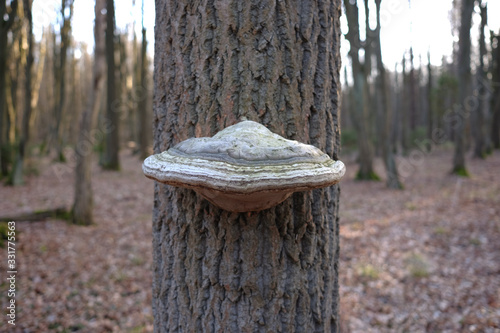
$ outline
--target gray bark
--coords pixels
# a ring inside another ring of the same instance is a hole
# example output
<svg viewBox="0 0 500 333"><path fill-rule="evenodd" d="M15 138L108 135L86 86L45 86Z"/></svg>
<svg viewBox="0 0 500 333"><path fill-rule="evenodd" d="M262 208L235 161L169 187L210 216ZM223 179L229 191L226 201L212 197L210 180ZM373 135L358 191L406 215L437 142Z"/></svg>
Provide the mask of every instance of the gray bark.
<svg viewBox="0 0 500 333"><path fill-rule="evenodd" d="M95 9L95 22L94 33L95 45L93 69L92 89L89 92L87 103L85 108L82 113L79 135L75 151L76 158L75 181L75 190L74 203L72 213L72 221L76 224L88 225L93 224L93 195L91 177L91 167L93 146L97 143L97 135L103 135L103 131L97 131L95 135L91 134L95 126L96 118L101 102L103 92L105 65L105 48L104 37L106 22L106 15L101 14L106 7L106 0L96 0Z"/></svg>
<svg viewBox="0 0 500 333"><path fill-rule="evenodd" d="M460 105L462 110L466 109L467 96L470 96L471 92L471 70L470 61L471 43L470 34L472 19L472 15L475 0L462 0L461 7L461 23L459 33L458 75L459 77L459 91ZM467 172L465 162L465 119L464 115L456 114L456 119L454 126L454 132L455 148L452 172L459 175L467 175Z"/></svg>
<svg viewBox="0 0 500 333"><path fill-rule="evenodd" d="M156 154L190 137L210 136L245 117L263 124L280 135L315 145L336 159L340 141L338 110L339 106L340 34L340 0L291 3L287 1L201 1L157 0L155 33L154 146ZM153 222L153 306L155 332L338 332L338 208L339 186L307 192L297 193L276 207L256 213L231 213L218 209L191 191L155 183Z"/></svg>

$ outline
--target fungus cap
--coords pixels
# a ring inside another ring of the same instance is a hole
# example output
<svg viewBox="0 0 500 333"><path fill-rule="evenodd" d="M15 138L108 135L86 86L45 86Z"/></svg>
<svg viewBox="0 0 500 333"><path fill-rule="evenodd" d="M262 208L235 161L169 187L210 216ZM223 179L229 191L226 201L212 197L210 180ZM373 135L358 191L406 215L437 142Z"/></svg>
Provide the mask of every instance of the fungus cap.
<svg viewBox="0 0 500 333"><path fill-rule="evenodd" d="M272 207L282 202L294 192L303 191L329 186L338 183L345 173L345 165L340 161L335 161L316 147L286 139L268 130L264 125L251 121L243 121L219 132L211 138L192 138L184 141L164 152L150 156L143 162L143 172L147 177L165 184L192 189L220 208L234 212L258 211Z"/></svg>

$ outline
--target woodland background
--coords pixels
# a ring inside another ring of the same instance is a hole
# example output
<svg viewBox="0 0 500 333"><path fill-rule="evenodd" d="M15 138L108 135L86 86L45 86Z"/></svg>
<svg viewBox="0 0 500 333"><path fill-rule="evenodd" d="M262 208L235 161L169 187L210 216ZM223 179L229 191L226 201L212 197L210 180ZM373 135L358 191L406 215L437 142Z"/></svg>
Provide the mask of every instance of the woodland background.
<svg viewBox="0 0 500 333"><path fill-rule="evenodd" d="M448 17L455 40L451 57L443 57L442 65L431 64L429 54L414 54L411 46L401 57L401 62L390 68L382 59L380 1L346 1L343 10L349 29L343 32L351 47L344 65L342 99L342 158L349 170L342 184L341 211L341 260L340 269L342 330L346 332L500 332L500 151L500 31L489 30L486 0L452 0ZM95 1L96 18L95 50L73 38L74 1L61 0L56 21L45 27L40 40L33 35L33 1L0 0L0 99L0 212L2 240L6 238L6 221L16 220L19 269L17 331L79 331L152 332L151 291L151 235L152 183L142 176L141 161L152 152L151 131L153 70L148 45L154 38L141 21L131 23L124 31L115 27L113 0ZM6 306L6 282L0 284L1 306ZM144 4L133 1L134 9L140 12ZM0 329L7 329L6 322L1 320ZM5 271L5 261L0 262L0 270Z"/></svg>

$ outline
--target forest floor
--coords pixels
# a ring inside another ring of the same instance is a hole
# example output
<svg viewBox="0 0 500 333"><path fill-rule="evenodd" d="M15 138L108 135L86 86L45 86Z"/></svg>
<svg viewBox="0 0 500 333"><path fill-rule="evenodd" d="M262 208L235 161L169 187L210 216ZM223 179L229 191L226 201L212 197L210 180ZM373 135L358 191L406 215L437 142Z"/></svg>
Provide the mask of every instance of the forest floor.
<svg viewBox="0 0 500 333"><path fill-rule="evenodd" d="M500 151L485 160L466 159L471 177L465 178L448 175L453 153L449 150L440 149L430 154L414 153L398 161L405 187L403 191L385 189L384 182L354 182L356 168L354 158L345 158L348 171L342 183L340 218L340 293L342 332L500 332ZM93 184L95 192L95 225L85 227L72 225L62 220L35 222L16 221L16 256L17 264L16 287L16 325L13 331L4 314L0 324L1 332L152 332L151 286L152 282L151 214L153 199L153 182L143 177L139 159L124 151L121 172L104 171L95 166L93 172ZM14 188L0 185L0 216L13 215L63 206L71 208L74 178L71 167L45 162L37 166L40 175L28 177L26 185ZM5 279L7 250L3 247L0 265L0 306L6 310L8 284ZM384 174L382 164L377 160L376 168L380 175Z"/></svg>

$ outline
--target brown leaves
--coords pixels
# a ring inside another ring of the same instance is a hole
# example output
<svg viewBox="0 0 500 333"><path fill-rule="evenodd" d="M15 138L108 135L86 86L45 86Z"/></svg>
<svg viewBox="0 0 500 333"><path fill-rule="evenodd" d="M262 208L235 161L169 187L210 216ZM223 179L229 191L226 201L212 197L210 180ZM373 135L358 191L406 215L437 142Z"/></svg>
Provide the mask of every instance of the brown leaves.
<svg viewBox="0 0 500 333"><path fill-rule="evenodd" d="M342 185L341 210L341 262L340 267L341 315L344 331L359 332L430 332L435 331L500 332L500 308L495 300L500 299L500 175L498 171L500 156L499 152L485 161L477 160L468 161L472 178L460 178L448 175L451 151L439 151L426 157L425 163L416 167L415 173L404 180L406 191L387 190L383 182L360 183L352 181L355 171L347 162L349 173Z"/></svg>

